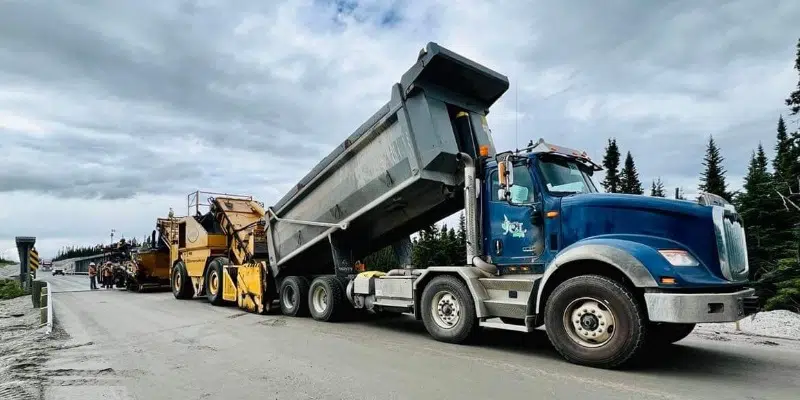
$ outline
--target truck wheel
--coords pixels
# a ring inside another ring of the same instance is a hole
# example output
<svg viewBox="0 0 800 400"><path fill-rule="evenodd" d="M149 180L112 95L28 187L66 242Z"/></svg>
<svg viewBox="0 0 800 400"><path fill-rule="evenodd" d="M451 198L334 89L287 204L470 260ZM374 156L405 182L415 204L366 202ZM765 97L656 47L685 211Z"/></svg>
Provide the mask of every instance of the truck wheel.
<svg viewBox="0 0 800 400"><path fill-rule="evenodd" d="M347 300L339 282L335 276L321 276L314 279L310 286L308 296L309 311L313 319L321 321L326 321L331 322L336 321L340 318Z"/></svg>
<svg viewBox="0 0 800 400"><path fill-rule="evenodd" d="M178 261L172 269L171 278L171 285L173 294L176 299L189 299L193 297L192 287L184 264L182 261Z"/></svg>
<svg viewBox="0 0 800 400"><path fill-rule="evenodd" d="M651 323L648 328L648 342L649 342L656 346L662 346L671 344L680 341L689 335L695 327L695 323Z"/></svg>
<svg viewBox="0 0 800 400"><path fill-rule="evenodd" d="M561 355L570 362L593 367L608 368L618 367L635 358L643 348L646 334L646 318L641 306L626 287L606 277L594 275L573 277L556 287L547 300L545 312L545 325L548 337L552 344Z"/></svg>
<svg viewBox="0 0 800 400"><path fill-rule="evenodd" d="M439 276L432 279L424 289L421 300L421 312L424 325L431 336L437 340L450 343L463 343L473 338L478 329L477 319L474 302L471 294L465 284L460 280L452 276Z"/></svg>
<svg viewBox="0 0 800 400"><path fill-rule="evenodd" d="M279 303L282 314L294 317L300 317L307 316L309 311L308 301L309 297L309 283L306 278L298 276L288 276L281 282L279 294Z"/></svg>
<svg viewBox="0 0 800 400"><path fill-rule="evenodd" d="M221 305L224 303L223 294L223 282L224 276L223 265L227 265L229 262L227 258L223 257L217 257L210 262L207 269L205 279L205 291L208 301L213 305Z"/></svg>

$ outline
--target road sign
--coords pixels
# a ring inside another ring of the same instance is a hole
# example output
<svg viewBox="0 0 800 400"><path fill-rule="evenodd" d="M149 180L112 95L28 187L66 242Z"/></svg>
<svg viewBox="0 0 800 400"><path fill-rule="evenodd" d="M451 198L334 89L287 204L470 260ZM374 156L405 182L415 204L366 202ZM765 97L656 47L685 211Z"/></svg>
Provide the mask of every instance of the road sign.
<svg viewBox="0 0 800 400"><path fill-rule="evenodd" d="M40 266L40 261L38 253L34 246L29 252L29 269L32 271L37 271Z"/></svg>

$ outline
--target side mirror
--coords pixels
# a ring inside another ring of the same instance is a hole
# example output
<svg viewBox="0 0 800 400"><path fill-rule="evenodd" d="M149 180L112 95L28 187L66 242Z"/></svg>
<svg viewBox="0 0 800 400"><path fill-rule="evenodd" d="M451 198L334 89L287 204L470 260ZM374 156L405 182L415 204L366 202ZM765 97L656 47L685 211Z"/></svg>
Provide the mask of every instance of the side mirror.
<svg viewBox="0 0 800 400"><path fill-rule="evenodd" d="M498 162L498 181L500 189L498 194L499 198L509 201L510 197L510 190L513 185L513 164L507 157L506 159Z"/></svg>

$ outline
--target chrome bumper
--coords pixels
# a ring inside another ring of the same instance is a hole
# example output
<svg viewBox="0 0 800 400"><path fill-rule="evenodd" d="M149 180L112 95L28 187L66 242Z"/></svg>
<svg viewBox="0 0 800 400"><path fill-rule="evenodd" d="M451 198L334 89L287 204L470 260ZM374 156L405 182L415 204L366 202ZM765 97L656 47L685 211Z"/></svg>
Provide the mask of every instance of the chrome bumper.
<svg viewBox="0 0 800 400"><path fill-rule="evenodd" d="M699 293L695 294L658 292L644 294L650 321L655 322L684 323L703 323L734 322L757 312L757 297L753 296L755 289L746 289L737 292L729 293Z"/></svg>

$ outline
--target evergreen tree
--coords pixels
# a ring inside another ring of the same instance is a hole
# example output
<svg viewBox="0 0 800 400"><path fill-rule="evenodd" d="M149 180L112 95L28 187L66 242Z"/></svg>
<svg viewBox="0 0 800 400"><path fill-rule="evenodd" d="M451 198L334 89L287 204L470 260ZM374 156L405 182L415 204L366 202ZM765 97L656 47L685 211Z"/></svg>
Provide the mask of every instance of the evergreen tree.
<svg viewBox="0 0 800 400"><path fill-rule="evenodd" d="M603 159L603 166L605 170L605 178L601 183L606 192L611 193L615 193L620 192L620 177L619 173L620 157L620 153L615 138L608 139L608 145L606 148L606 152Z"/></svg>
<svg viewBox="0 0 800 400"><path fill-rule="evenodd" d="M777 197L771 189L772 183L772 178L767 168L768 162L763 147L759 144L757 152L752 153L747 174L744 179L743 191L735 199L737 209L744 222L748 247L748 255L752 273L756 279L761 276L764 267L773 262L778 252L776 246L781 245L775 241L776 232L772 225L771 216L780 205L776 203Z"/></svg>
<svg viewBox="0 0 800 400"><path fill-rule="evenodd" d="M643 194L644 190L641 183L630 151L628 150L625 161L624 166L620 173L620 182L619 184L621 193L636 194Z"/></svg>
<svg viewBox="0 0 800 400"><path fill-rule="evenodd" d="M727 190L727 185L725 179L726 171L722 165L723 158L719 148L712 137L710 137L706 151L706 155L702 164L705 168L701 175L701 182L699 186L700 191L715 194L722 197L731 202L731 195Z"/></svg>
<svg viewBox="0 0 800 400"><path fill-rule="evenodd" d="M663 183L660 178L657 178L656 180L652 182L650 196L657 197L666 197L664 190L664 186Z"/></svg>
<svg viewBox="0 0 800 400"><path fill-rule="evenodd" d="M786 104L790 109L791 115L797 115L800 111L800 80L798 78L797 89L790 93L789 97L785 100ZM798 39L796 56L795 63L795 68L800 76L800 39Z"/></svg>
<svg viewBox="0 0 800 400"><path fill-rule="evenodd" d="M783 192L785 189L787 192L789 187L794 187L794 180L792 176L793 164L792 156L794 152L792 140L789 138L784 120L781 115L778 120L777 131L777 135L775 149L775 157L772 163L773 168L775 172L775 180L779 190Z"/></svg>

